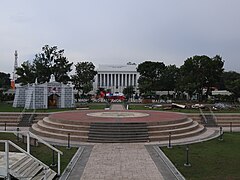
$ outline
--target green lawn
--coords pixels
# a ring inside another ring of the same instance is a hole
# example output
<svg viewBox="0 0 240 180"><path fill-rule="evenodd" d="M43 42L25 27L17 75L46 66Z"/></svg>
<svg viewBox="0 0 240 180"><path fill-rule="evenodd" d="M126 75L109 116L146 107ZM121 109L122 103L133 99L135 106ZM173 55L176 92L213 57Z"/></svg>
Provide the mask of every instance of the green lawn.
<svg viewBox="0 0 240 180"><path fill-rule="evenodd" d="M150 106L146 104L129 104L129 110L152 110L169 111L173 112L190 113L199 113L199 110L197 109L181 109L175 108L171 110L164 110L163 107L158 108L154 108L144 107L146 106ZM12 107L12 104L3 102L0 102L0 112L20 112L24 109L22 108L16 108ZM82 105L83 109L85 107L87 107L92 110L103 110L108 105L105 103L83 103ZM74 110L77 108L68 108L66 109L39 109L35 112L52 112L67 111ZM214 113L240 113L240 107L235 109L230 109L214 111ZM32 110L25 110L28 112L32 112ZM207 112L209 112L208 110ZM80 106L81 108L81 105Z"/></svg>
<svg viewBox="0 0 240 180"><path fill-rule="evenodd" d="M154 108L149 108L148 106L152 105L150 104L151 105L143 104L130 104L129 106L129 110L151 110L168 111L172 112L189 113L199 113L199 109L186 109L174 108L170 110L164 110L164 107ZM240 113L240 108L235 108L237 109L229 109L217 110L213 112L215 113ZM203 111L204 113L204 108ZM210 111L205 111L208 112Z"/></svg>
<svg viewBox="0 0 240 180"><path fill-rule="evenodd" d="M221 141L217 139L201 143L189 145L189 161L192 167L185 167L184 164L186 161L186 146L175 146L171 149L165 148L161 148L164 152L169 158L181 173L188 179L208 179L212 180L227 179L240 179L240 170L239 172L240 164L240 133L225 133L223 139L225 140Z"/></svg>
<svg viewBox="0 0 240 180"><path fill-rule="evenodd" d="M23 108L16 108L12 107L12 103L0 102L0 112L22 112ZM35 111L37 112L52 112L67 111L74 110L77 108L65 108L61 109L39 109ZM90 109L101 109L103 110L106 106L106 104L104 103L90 103L85 106L89 108ZM34 110L25 110L28 112L32 112Z"/></svg>
<svg viewBox="0 0 240 180"><path fill-rule="evenodd" d="M39 142L39 146L35 147L31 146L31 154L49 166L52 164L52 150L46 146L40 143ZM66 147L58 146L55 147L64 153L61 156L61 171L62 173L76 152L78 148L74 147L70 148L72 149L67 149ZM6 133L0 133L0 140L10 140L21 147L25 150L26 150L26 144L23 143L18 141L17 140L16 136L14 134ZM2 143L0 143L0 151L3 151L4 149L4 144ZM12 151L16 151L16 149L14 147L10 146L10 150ZM57 153L53 153L55 154L55 163L57 163ZM57 173L57 167L54 167L53 170L55 170Z"/></svg>
<svg viewBox="0 0 240 180"><path fill-rule="evenodd" d="M11 103L1 102L0 103L0 112L20 112L24 109L22 108L13 108Z"/></svg>

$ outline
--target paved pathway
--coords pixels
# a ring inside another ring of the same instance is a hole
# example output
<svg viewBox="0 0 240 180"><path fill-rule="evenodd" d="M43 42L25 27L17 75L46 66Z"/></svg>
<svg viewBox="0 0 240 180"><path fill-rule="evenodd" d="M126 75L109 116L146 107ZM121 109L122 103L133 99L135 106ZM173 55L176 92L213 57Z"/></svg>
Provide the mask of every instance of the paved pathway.
<svg viewBox="0 0 240 180"><path fill-rule="evenodd" d="M155 164L152 160L144 145L142 144L120 144L117 143L113 144L96 144L93 149L82 175L81 180L88 180L92 179L97 180L130 180L128 179L135 180L159 180L164 179Z"/></svg>
<svg viewBox="0 0 240 180"><path fill-rule="evenodd" d="M110 108L112 110L125 110L124 106L121 104L112 104Z"/></svg>

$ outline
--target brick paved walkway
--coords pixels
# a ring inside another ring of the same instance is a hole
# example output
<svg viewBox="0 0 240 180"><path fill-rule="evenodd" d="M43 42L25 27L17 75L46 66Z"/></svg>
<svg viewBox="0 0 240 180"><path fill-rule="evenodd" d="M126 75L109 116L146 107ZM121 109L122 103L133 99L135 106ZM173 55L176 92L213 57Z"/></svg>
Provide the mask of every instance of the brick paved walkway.
<svg viewBox="0 0 240 180"><path fill-rule="evenodd" d="M92 179L97 180L130 180L128 179L135 180L160 180L164 178L162 176L143 144L119 144L96 144L93 149L82 175L81 180L88 180Z"/></svg>
<svg viewBox="0 0 240 180"><path fill-rule="evenodd" d="M110 108L112 110L125 110L124 106L121 104L112 104Z"/></svg>

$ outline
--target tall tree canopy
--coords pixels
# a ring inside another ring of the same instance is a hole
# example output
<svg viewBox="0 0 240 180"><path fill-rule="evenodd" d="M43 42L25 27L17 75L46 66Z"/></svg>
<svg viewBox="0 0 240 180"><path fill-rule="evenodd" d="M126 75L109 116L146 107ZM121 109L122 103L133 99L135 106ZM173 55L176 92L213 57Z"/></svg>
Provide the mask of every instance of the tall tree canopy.
<svg viewBox="0 0 240 180"><path fill-rule="evenodd" d="M91 91L93 87L92 85L94 78L94 76L98 73L95 71L95 67L93 63L91 62L78 62L75 66L76 68L75 73L76 74L72 76L73 85L74 84L76 89L80 92L81 91L83 95Z"/></svg>
<svg viewBox="0 0 240 180"><path fill-rule="evenodd" d="M233 93L235 99L240 98L240 74L234 71L230 71L228 72L224 72L223 75L224 88Z"/></svg>
<svg viewBox="0 0 240 180"><path fill-rule="evenodd" d="M162 85L163 89L162 90L168 91L172 91L176 89L176 85L179 78L180 72L178 67L175 66L177 65L168 65L163 72L162 77Z"/></svg>
<svg viewBox="0 0 240 180"><path fill-rule="evenodd" d="M36 77L35 68L29 61L26 61L21 64L21 67L17 68L16 73L19 77L18 76L17 82L22 84L23 85L30 83L33 83L34 82Z"/></svg>
<svg viewBox="0 0 240 180"><path fill-rule="evenodd" d="M0 72L0 89L2 89L6 90L10 88L11 83L10 78L10 74L7 74L3 72Z"/></svg>
<svg viewBox="0 0 240 180"><path fill-rule="evenodd" d="M140 74L139 80L138 81L139 85L139 89L141 93L145 93L153 91L161 90L163 89L162 76L166 67L164 63L162 62L156 62L146 61L138 65L137 70Z"/></svg>
<svg viewBox="0 0 240 180"><path fill-rule="evenodd" d="M19 76L18 80L21 84L25 84L34 82L36 77L37 79L38 77L38 82L43 83L50 80L51 73L55 75L56 81L66 83L71 79L68 75L68 73L72 71L71 67L73 63L70 63L64 55L64 50L59 50L58 51L57 46L49 47L49 45L44 45L46 46L42 47L42 52L38 54L36 54L32 64L29 63L29 61L24 62L21 66L22 67L17 68L17 73Z"/></svg>
<svg viewBox="0 0 240 180"><path fill-rule="evenodd" d="M217 85L219 82L221 78L224 69L223 68L224 62L220 56L218 55L212 58L209 58L208 56L202 55L204 56L196 56L188 58L181 67L180 69L181 73L181 82L180 84L182 89L185 89L191 96L194 92L194 91L200 95L199 98L202 99L202 96L203 88L207 88L206 95L207 98L210 93L210 88Z"/></svg>
<svg viewBox="0 0 240 180"><path fill-rule="evenodd" d="M133 86L127 86L127 87L123 89L123 93L126 97L128 101L129 98L132 98L133 94L135 93L134 88Z"/></svg>

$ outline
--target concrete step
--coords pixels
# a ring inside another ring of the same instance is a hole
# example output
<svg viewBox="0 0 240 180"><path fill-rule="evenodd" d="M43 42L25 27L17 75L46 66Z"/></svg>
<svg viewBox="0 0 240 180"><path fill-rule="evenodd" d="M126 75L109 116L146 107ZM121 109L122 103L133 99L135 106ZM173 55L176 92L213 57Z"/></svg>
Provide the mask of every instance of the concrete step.
<svg viewBox="0 0 240 180"><path fill-rule="evenodd" d="M148 137L144 138L135 138L137 137L131 138L113 138L115 139L111 138L100 138L94 137L96 138L89 138L88 142L103 143L132 143L143 142L147 142L149 141Z"/></svg>
<svg viewBox="0 0 240 180"><path fill-rule="evenodd" d="M140 133L147 133L148 131L149 130L145 127L146 128L105 128L105 130L102 126L102 128L91 128L89 129L89 133L107 134L125 134Z"/></svg>
<svg viewBox="0 0 240 180"><path fill-rule="evenodd" d="M51 122L54 122L64 124L69 124L82 125L86 125L86 126L90 125L90 122L84 122L71 120L67 120L67 121L63 119L54 119L49 116L50 117L48 117Z"/></svg>
<svg viewBox="0 0 240 180"><path fill-rule="evenodd" d="M96 137L101 138L136 138L134 137L138 138L143 137L148 137L148 133L134 134L120 134L122 133L116 134L104 134L90 133L89 135L89 139Z"/></svg>
<svg viewBox="0 0 240 180"><path fill-rule="evenodd" d="M133 142L144 142L148 141L148 133L147 124L145 123L91 123L88 136L89 136L88 142L124 142L128 143Z"/></svg>
<svg viewBox="0 0 240 180"><path fill-rule="evenodd" d="M67 124L59 123L51 121L48 117L46 117L41 121L43 121L43 125L44 124L47 126L49 126L57 128L69 129L74 130L79 130L88 131L90 126L91 125L81 125Z"/></svg>
<svg viewBox="0 0 240 180"><path fill-rule="evenodd" d="M147 127L149 131L158 131L163 130L174 129L181 128L191 125L193 122L193 120L189 118L185 121L180 123L173 124L161 125L151 125Z"/></svg>
<svg viewBox="0 0 240 180"><path fill-rule="evenodd" d="M30 129L31 132L42 137L44 137L56 139L65 140L67 141L68 137L68 135L67 134L55 133L43 130L39 128L37 124L33 124L31 128ZM70 135L71 142L72 141L79 141L86 142L88 140L88 136L82 136Z"/></svg>
<svg viewBox="0 0 240 180"><path fill-rule="evenodd" d="M172 135L174 134L178 134L186 132L192 131L198 128L199 128L199 124L198 123L194 121L193 123L192 121L192 124L186 127L179 128L175 129L171 129L156 131L150 131L148 132L150 136L166 135L169 135L170 131Z"/></svg>
<svg viewBox="0 0 240 180"><path fill-rule="evenodd" d="M199 124L199 128L195 129L195 130L179 134L175 134L171 135L171 139L177 139L191 137L199 134L205 131L205 130L204 126L200 125ZM149 135L149 140L152 141L167 141L169 139L169 135L159 136L153 136Z"/></svg>
<svg viewBox="0 0 240 180"><path fill-rule="evenodd" d="M109 123L99 122L98 123L96 122L92 123L91 122L91 126L100 127L145 127L146 125L146 123L140 123L142 122L136 123L130 123L114 122Z"/></svg>
<svg viewBox="0 0 240 180"><path fill-rule="evenodd" d="M65 127L61 128L58 128L50 126L45 125L42 120L37 123L37 124L39 128L45 131L53 132L54 133L59 133L68 135L66 134L70 133L72 135L87 136L87 135L89 132L88 130L82 131L84 130L79 130L67 129L63 128Z"/></svg>

